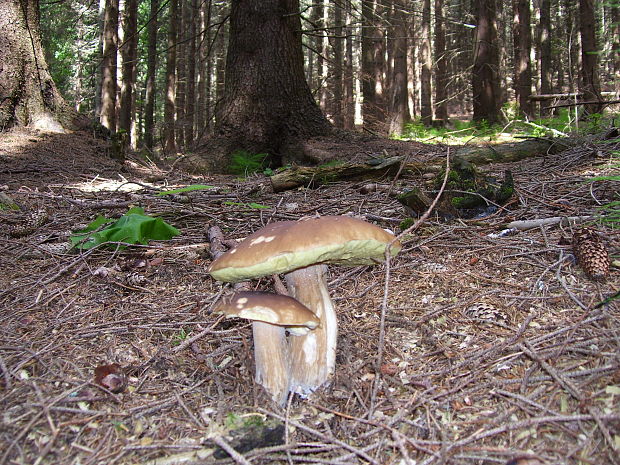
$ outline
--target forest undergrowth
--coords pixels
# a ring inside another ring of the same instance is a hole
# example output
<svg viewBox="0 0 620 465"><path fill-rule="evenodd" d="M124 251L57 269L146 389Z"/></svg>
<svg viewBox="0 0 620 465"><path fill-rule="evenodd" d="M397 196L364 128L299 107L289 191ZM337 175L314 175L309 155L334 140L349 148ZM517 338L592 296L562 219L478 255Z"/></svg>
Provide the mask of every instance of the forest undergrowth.
<svg viewBox="0 0 620 465"><path fill-rule="evenodd" d="M386 266L331 269L329 288L338 309L339 328L336 375L332 386L307 399L292 398L284 410L274 405L254 381L251 326L243 320L222 320L209 309L226 290L205 272L210 261L207 227L218 224L228 239L240 239L269 222L318 215L356 215L397 233L407 215L394 197L381 190L363 191L364 182L342 182L273 194L267 175L195 176L133 158L120 165L106 157L106 144L85 134L48 135L16 129L0 139L0 189L23 210L1 212L0 291L0 463L73 464L304 464L505 464L517 458L529 459L518 464L616 464L620 445L620 301L609 298L620 288L618 223L598 221L608 205L618 201L618 142L584 138L581 145L558 154L480 168L496 176L511 169L517 193L507 205L485 219L444 221L432 217L403 240L403 251ZM169 240L124 249L97 247L77 253L66 248L70 235L100 215L118 218L135 206L175 227L182 233ZM591 281L574 261L569 239L579 224L559 223L521 231L506 231L508 222L554 217L584 217L600 234L614 261L606 281ZM116 393L97 383L95 371L114 364L126 384ZM404 172L396 178L376 179L396 192L427 183L426 177ZM168 195L158 193L197 184L212 186ZM10 234L35 216L37 224L22 235ZM271 278L251 282L257 290L273 289ZM434 146L430 151L440 158L447 148Z"/></svg>

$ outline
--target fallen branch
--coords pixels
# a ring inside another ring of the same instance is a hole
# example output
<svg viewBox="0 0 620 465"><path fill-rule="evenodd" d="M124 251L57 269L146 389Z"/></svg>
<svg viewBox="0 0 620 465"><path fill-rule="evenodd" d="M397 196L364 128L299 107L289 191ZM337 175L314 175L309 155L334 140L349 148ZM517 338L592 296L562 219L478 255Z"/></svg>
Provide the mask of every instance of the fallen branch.
<svg viewBox="0 0 620 465"><path fill-rule="evenodd" d="M552 217L539 219L514 221L507 224L504 228L523 230L528 230L542 226L546 226L558 224L565 226L573 224L581 223L593 220L595 216L585 216L563 217Z"/></svg>

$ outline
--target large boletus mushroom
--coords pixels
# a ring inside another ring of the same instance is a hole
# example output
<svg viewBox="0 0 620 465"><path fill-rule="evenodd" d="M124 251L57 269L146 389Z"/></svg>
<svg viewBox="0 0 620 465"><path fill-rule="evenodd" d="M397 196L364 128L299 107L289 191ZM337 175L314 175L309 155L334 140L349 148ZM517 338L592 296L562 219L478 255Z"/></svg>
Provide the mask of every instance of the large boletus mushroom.
<svg viewBox="0 0 620 465"><path fill-rule="evenodd" d="M238 292L230 296L224 297L217 302L213 309L214 313L224 313L227 318L236 317L252 320L253 336L256 369L255 376L256 382L264 387L269 393L274 401L280 405L285 404L290 388L290 361L285 329L293 334L302 335L315 328L319 325L319 319L309 309L292 297L264 292Z"/></svg>
<svg viewBox="0 0 620 465"><path fill-rule="evenodd" d="M321 322L319 327L305 335L291 337L289 341L292 373L291 390L306 396L330 380L334 372L337 330L337 320L335 310L327 289L326 264L336 264L353 266L371 264L383 261L388 247L390 255L395 255L401 250L401 245L392 234L379 227L359 219L346 216L308 217L297 221L274 222L250 235L237 246L222 255L211 264L208 271L217 280L235 282L272 274L283 273L293 297L313 311Z"/></svg>

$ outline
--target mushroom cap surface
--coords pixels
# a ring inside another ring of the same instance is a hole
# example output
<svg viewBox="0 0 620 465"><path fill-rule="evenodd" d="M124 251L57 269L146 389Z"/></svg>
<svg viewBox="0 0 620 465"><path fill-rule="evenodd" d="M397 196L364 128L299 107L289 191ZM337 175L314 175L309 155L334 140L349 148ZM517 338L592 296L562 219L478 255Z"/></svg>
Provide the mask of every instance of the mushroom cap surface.
<svg viewBox="0 0 620 465"><path fill-rule="evenodd" d="M395 239L394 235L375 225L356 218L345 216L325 216L301 219L296 221L285 221L271 223L250 235L237 246L223 254L211 264L208 270L213 278L221 281L236 282L267 275L283 273L320 263L355 266L378 263L384 261L386 248ZM392 256L396 255L403 246L396 240L389 250Z"/></svg>
<svg viewBox="0 0 620 465"><path fill-rule="evenodd" d="M265 292L238 292L230 296L220 299L213 308L214 313L224 313L228 318L235 317L243 318L255 321L260 321L280 326L303 327L314 329L319 325L319 320L313 312L294 298L287 296Z"/></svg>

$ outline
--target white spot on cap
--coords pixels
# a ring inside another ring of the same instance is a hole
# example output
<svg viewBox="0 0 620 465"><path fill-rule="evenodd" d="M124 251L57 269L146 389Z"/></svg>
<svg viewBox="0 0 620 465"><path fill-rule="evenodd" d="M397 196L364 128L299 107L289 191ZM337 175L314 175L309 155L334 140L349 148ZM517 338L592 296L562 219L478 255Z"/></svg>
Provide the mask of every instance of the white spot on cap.
<svg viewBox="0 0 620 465"><path fill-rule="evenodd" d="M250 246L254 245L259 244L265 241L265 237L263 236L259 236L258 238L254 239L250 242Z"/></svg>
<svg viewBox="0 0 620 465"><path fill-rule="evenodd" d="M263 241L267 243L273 241L275 238L275 236L269 236L271 237L266 237Z"/></svg>
<svg viewBox="0 0 620 465"><path fill-rule="evenodd" d="M236 247L235 249L231 249L229 252L230 255L231 253L231 255L237 252L237 251Z"/></svg>
<svg viewBox="0 0 620 465"><path fill-rule="evenodd" d="M241 304L242 305L248 302L248 299L245 297L240 297L242 298L238 298L236 301L237 304Z"/></svg>

